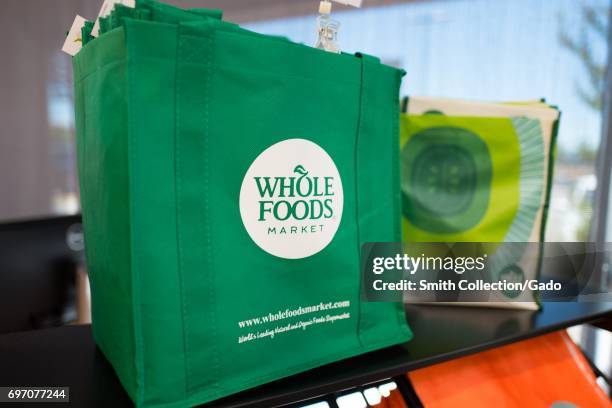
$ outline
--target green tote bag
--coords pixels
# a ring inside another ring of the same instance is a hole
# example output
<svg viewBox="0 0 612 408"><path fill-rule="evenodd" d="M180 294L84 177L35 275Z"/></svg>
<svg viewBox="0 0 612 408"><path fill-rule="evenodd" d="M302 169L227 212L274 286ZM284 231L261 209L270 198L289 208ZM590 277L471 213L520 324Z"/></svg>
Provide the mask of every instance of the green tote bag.
<svg viewBox="0 0 612 408"><path fill-rule="evenodd" d="M167 407L196 405L334 361L411 339L401 303L364 303L360 298L360 246L366 242L400 241L399 142L398 89L403 73L365 55L332 54L284 40L250 33L214 18L167 22L122 17L121 24L90 40L74 58L78 163L87 260L91 281L94 337L136 406Z"/></svg>

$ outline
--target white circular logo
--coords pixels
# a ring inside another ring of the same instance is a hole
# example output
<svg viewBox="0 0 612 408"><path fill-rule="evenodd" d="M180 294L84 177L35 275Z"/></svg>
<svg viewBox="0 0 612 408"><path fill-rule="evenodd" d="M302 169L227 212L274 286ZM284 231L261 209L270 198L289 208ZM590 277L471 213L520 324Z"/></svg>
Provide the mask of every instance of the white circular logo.
<svg viewBox="0 0 612 408"><path fill-rule="evenodd" d="M258 156L246 172L241 187L239 203L242 221L249 235L260 248L273 255L288 259L304 258L315 254L322 250L332 241L341 221L343 206L343 191L340 175L331 157L319 145L304 139L289 139L277 143L269 147Z"/></svg>

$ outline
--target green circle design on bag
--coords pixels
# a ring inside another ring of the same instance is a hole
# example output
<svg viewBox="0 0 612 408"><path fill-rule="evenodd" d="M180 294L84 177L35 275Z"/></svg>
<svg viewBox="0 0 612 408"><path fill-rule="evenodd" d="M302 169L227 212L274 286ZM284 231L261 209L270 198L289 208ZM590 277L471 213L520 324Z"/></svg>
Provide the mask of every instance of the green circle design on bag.
<svg viewBox="0 0 612 408"><path fill-rule="evenodd" d="M414 225L426 231L438 233L453 233L466 231L476 225L484 216L488 207L492 175L492 162L486 143L476 134L465 129L456 127L436 127L424 130L414 135L402 149L402 163L404 170L402 178L403 213Z"/></svg>
<svg viewBox="0 0 612 408"><path fill-rule="evenodd" d="M413 185L417 194L417 205L427 211L440 216L448 216L460 213L468 207L473 198L476 182L476 165L473 159L467 151L461 147L445 144L447 145L433 145L425 148L417 158L413 166Z"/></svg>
<svg viewBox="0 0 612 408"><path fill-rule="evenodd" d="M444 115L444 113L442 111L433 109L431 110L429 110L423 113L425 115Z"/></svg>
<svg viewBox="0 0 612 408"><path fill-rule="evenodd" d="M525 282L525 274L522 268L515 264L513 264L506 267L500 272L499 277L499 282L506 281L512 283L519 284ZM514 299L518 297L522 293L521 290L515 289L511 290L510 289L506 290L502 290L502 293L509 298Z"/></svg>

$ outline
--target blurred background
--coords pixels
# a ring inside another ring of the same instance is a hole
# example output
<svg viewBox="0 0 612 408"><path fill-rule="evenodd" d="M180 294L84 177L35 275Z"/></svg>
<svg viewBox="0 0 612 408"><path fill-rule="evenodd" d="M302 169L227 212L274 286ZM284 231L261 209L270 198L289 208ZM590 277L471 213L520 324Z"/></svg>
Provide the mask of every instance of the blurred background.
<svg viewBox="0 0 612 408"><path fill-rule="evenodd" d="M611 0L365 0L362 10L335 6L334 18L340 21L339 44L345 52L361 51L381 57L384 62L407 70L401 94L501 101L545 99L561 108L562 114L547 241L612 241L612 217L610 207L610 174L612 138L609 128L610 108L610 31ZM0 297L8 297L30 309L18 318L18 308L0 309L0 332L45 327L76 321L87 321L87 301L79 305L79 290L86 291L86 275L79 265L82 246L78 221L79 199L76 170L71 58L59 50L76 13L92 20L97 16L102 0L0 0L0 182L0 261ZM287 36L295 41L314 44L318 0L168 0L173 4L185 7L223 8L225 17L257 32ZM46 237L65 241L64 255L52 267L62 271L70 263L76 272L43 277L34 274L14 288L6 284L9 265L16 274L32 269L33 255L49 252ZM611 345L610 333L578 327L571 333L610 375ZM62 222L46 221L42 224L31 221L60 215L67 216ZM610 267L605 263L601 279L610 282ZM40 240L39 250L32 250L33 236ZM33 297L41 304L39 310L31 311ZM53 313L46 314L45 302L53 303ZM32 229L30 235L17 235L26 228ZM62 288L70 286L68 295Z"/></svg>
<svg viewBox="0 0 612 408"><path fill-rule="evenodd" d="M360 51L379 56L387 63L407 70L401 94L507 101L545 98L563 111L551 214L547 239L551 241L588 240L595 212L594 203L597 186L597 156L602 144L602 111L608 46L609 0L471 0L421 1L365 0L363 10L335 7L334 17L342 23L338 40L344 51ZM4 129L0 144L0 220L13 220L59 214L76 214L79 210L74 148L74 124L72 98L71 60L59 50L76 12L91 20L97 15L101 1L95 0L1 0L0 5L0 45L4 56L0 66L0 119ZM183 7L215 7L224 9L226 18L259 32L288 36L295 41L314 44L317 0L209 0L171 1Z"/></svg>

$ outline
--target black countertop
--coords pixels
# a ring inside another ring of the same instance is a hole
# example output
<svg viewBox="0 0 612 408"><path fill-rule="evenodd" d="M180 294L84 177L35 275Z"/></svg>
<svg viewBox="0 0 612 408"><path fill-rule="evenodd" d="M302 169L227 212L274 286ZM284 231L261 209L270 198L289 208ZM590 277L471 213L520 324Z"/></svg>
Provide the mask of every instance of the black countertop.
<svg viewBox="0 0 612 408"><path fill-rule="evenodd" d="M411 342L358 356L254 388L214 402L208 406L274 406L291 403L347 388L391 377L422 367L586 322L601 322L612 319L612 303L546 303L541 311L508 310L453 306L413 305L406 307L408 321L415 334ZM70 386L70 406L106 407L131 406L131 402L116 377L111 366L94 344L90 326L86 325L0 335L0 386Z"/></svg>

